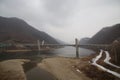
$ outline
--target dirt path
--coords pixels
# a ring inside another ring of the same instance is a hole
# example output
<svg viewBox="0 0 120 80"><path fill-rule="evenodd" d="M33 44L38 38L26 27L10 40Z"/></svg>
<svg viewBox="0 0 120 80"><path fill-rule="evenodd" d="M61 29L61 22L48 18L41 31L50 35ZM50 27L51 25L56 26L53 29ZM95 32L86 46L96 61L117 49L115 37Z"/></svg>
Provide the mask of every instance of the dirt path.
<svg viewBox="0 0 120 80"><path fill-rule="evenodd" d="M72 66L77 63L78 60L72 58L68 58L58 57L56 58L48 58L43 60L41 64L40 62L38 65L39 67L44 69L51 73L52 74L59 80L91 80L89 78L84 75L84 74L79 72L79 74Z"/></svg>
<svg viewBox="0 0 120 80"><path fill-rule="evenodd" d="M12 60L7 60L0 62L0 80L26 80L26 77L24 71L22 67L22 64L27 61L29 60L19 59L14 59Z"/></svg>

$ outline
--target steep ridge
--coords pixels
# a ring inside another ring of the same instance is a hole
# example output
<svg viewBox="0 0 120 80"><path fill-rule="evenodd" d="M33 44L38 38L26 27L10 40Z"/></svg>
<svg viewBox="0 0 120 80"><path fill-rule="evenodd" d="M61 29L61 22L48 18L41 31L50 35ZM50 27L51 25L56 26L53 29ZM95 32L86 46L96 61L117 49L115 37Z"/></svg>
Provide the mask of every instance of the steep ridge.
<svg viewBox="0 0 120 80"><path fill-rule="evenodd" d="M119 38L120 38L120 24L116 24L116 25L110 27L106 27L101 30L92 37L88 42L88 43L95 44L109 44L113 42L115 40Z"/></svg>
<svg viewBox="0 0 120 80"><path fill-rule="evenodd" d="M45 43L50 43L55 44L59 43L55 40L57 39L55 39L46 33L42 31L40 31L34 28L23 20L18 18L12 17L14 18L10 18L0 17L0 42L5 42L6 40L6 42L10 41L23 43L23 42L27 43L26 42L32 43L30 42L36 42L38 40L43 41L44 39Z"/></svg>

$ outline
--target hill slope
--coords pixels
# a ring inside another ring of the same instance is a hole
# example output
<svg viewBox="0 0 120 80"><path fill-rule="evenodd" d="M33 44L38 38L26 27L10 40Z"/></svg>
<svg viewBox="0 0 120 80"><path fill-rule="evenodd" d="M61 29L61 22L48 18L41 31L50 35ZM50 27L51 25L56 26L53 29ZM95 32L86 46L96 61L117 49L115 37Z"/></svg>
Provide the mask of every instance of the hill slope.
<svg viewBox="0 0 120 80"><path fill-rule="evenodd" d="M46 43L50 43L54 44L58 43L54 38L44 32L38 30L34 28L28 24L23 20L16 18L10 18L0 17L0 42L8 41L21 42L36 42L38 40L43 41L43 39Z"/></svg>
<svg viewBox="0 0 120 80"><path fill-rule="evenodd" d="M80 42L78 43L83 44L87 44L87 42L91 39L87 37L80 39Z"/></svg>
<svg viewBox="0 0 120 80"><path fill-rule="evenodd" d="M113 42L115 40L119 38L120 38L120 24L117 24L111 27L108 27L104 28L94 35L88 42L88 43L95 44L109 44Z"/></svg>

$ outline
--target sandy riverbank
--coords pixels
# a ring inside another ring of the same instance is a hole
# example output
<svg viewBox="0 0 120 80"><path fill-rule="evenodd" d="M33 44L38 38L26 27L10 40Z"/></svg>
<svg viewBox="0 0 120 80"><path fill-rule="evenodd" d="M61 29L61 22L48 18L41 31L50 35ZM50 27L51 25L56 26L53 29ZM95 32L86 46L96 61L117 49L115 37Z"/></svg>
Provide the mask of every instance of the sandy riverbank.
<svg viewBox="0 0 120 80"><path fill-rule="evenodd" d="M78 63L79 63L79 59L69 58L59 57L55 57L53 58L49 58L45 59L40 63L38 65L39 67L46 70L52 74L59 80L92 80L90 79L83 74L83 73L79 71L75 71L78 70L73 66Z"/></svg>
<svg viewBox="0 0 120 80"><path fill-rule="evenodd" d="M20 59L14 59L12 60L7 60L0 62L0 80L26 80L26 78L22 65L24 62L28 62L30 60Z"/></svg>
<svg viewBox="0 0 120 80"><path fill-rule="evenodd" d="M75 66L74 65L79 63L80 59L69 58L61 57L53 57L51 58L46 58L42 60L42 62L37 64L37 68L38 66L39 68L49 72L50 73L55 77L58 79L56 80L92 80L90 79L84 75L81 71L75 71L77 70ZM26 78L22 65L25 62L30 60L18 59L14 59L12 60L8 60L0 62L0 80L26 80Z"/></svg>
<svg viewBox="0 0 120 80"><path fill-rule="evenodd" d="M25 71L25 66L23 70L23 64L27 62L28 62L27 65L29 65L27 68L28 69L29 66L29 69L31 64L33 66L35 66L31 68L33 70L30 70L30 74L32 78L34 77L34 75L39 74L40 75L36 77L40 77L36 79L38 80L41 79L44 72L45 77L47 77L46 74L47 73L49 75L54 77L55 78L50 80L104 80L102 79L107 80L119 80L119 79L112 75L92 65L91 65L90 61L98 54L95 54L82 58L77 59L75 58L57 57L48 57L42 58L42 62L41 60L33 59L34 61L29 62L31 60L25 59L16 59L1 61L0 64L0 80L27 80L28 76L30 78L28 75L27 79L24 71ZM101 65L102 65L106 67L111 69L111 67L109 67L109 66L102 63ZM28 79L30 80L34 80L34 79ZM120 71L120 69L117 70ZM101 60L100 62L102 62ZM33 75L31 74L35 74ZM47 79L43 79L45 80ZM49 80L48 78L47 80Z"/></svg>

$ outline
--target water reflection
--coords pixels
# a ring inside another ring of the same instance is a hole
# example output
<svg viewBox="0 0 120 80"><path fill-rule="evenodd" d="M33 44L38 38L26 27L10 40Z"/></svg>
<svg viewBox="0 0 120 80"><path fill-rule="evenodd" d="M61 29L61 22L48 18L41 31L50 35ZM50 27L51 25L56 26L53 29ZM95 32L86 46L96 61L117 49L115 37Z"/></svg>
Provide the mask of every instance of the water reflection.
<svg viewBox="0 0 120 80"><path fill-rule="evenodd" d="M57 53L55 54L59 56L70 57L76 57L76 51L75 47L63 47L65 48L61 48L54 51L53 53ZM83 48L79 48L79 57L82 57L87 56L96 52L93 51L88 49Z"/></svg>
<svg viewBox="0 0 120 80"><path fill-rule="evenodd" d="M48 56L52 56L50 57L56 56L71 57L75 57L76 55L76 51L74 50L77 50L73 47L65 47L63 48L58 49L47 51L33 52L23 52L9 53L0 53L0 60L11 59L19 59L23 58L25 59L28 58L26 59L31 58L39 57ZM93 53L94 53L94 51L82 48L80 48L79 51L79 55L80 57L87 56Z"/></svg>

